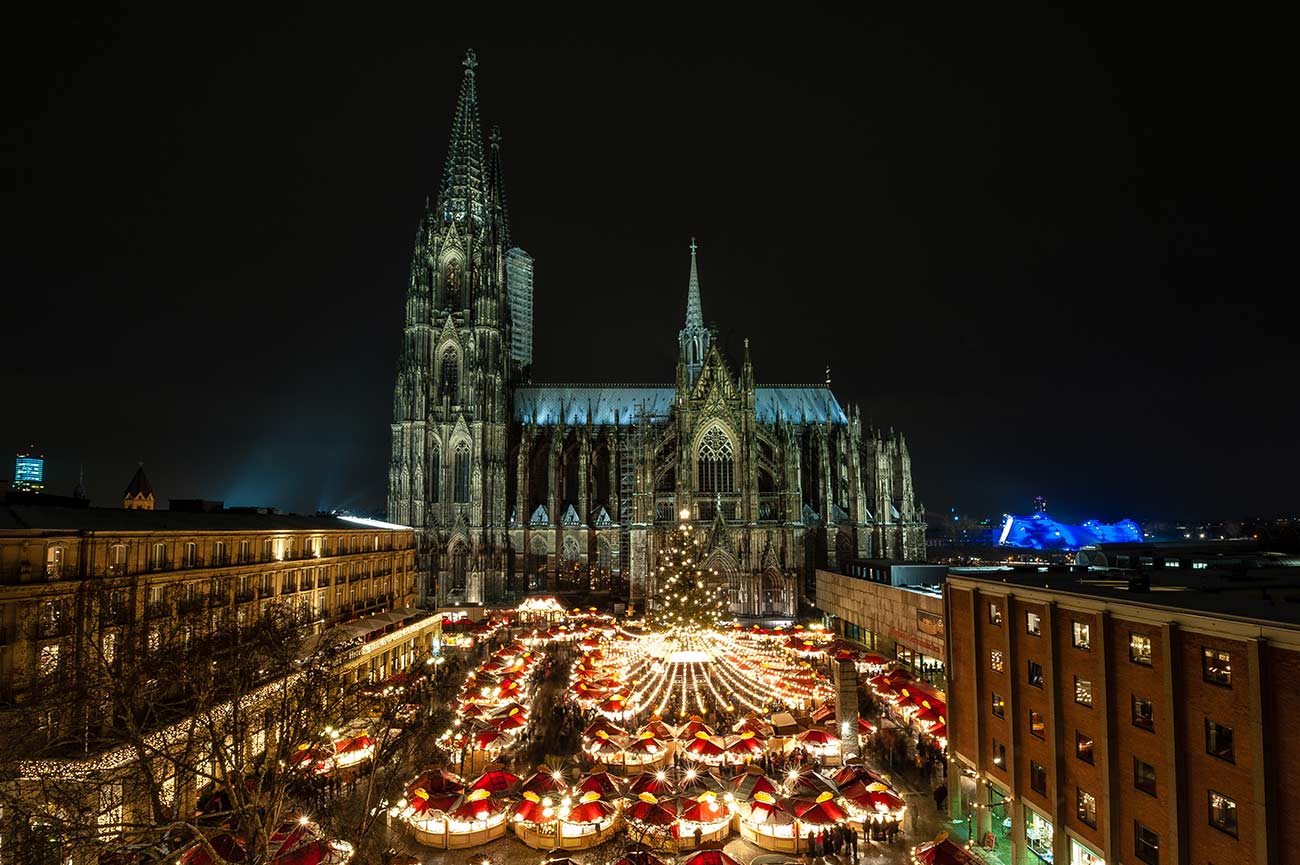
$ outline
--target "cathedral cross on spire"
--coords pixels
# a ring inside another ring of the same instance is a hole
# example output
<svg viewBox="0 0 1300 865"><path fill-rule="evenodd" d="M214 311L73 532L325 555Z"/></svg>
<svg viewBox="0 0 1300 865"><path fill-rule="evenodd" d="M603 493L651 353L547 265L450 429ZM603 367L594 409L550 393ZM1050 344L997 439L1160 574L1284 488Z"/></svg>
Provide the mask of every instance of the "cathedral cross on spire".
<svg viewBox="0 0 1300 865"><path fill-rule="evenodd" d="M694 237L691 237L690 250L693 256L695 255L697 248L696 242Z"/></svg>
<svg viewBox="0 0 1300 865"><path fill-rule="evenodd" d="M463 64L468 74L473 75L477 64L475 52L471 49L468 49Z"/></svg>

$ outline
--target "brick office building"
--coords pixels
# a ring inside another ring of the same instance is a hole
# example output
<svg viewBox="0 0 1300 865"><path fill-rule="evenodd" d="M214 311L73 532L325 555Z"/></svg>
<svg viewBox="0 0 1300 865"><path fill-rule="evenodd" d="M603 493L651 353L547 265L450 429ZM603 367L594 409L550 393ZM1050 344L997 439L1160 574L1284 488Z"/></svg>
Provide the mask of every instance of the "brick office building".
<svg viewBox="0 0 1300 865"><path fill-rule="evenodd" d="M1274 569L1253 571L1165 570L1152 575L954 570L946 584L950 752L949 809L954 818L965 816L978 841L993 831L999 845L1010 843L1015 863L1039 861L1049 851L1055 862L1082 865L1125 863L1211 865L1300 863L1300 791L1286 781L1300 773L1300 735L1290 728L1300 713L1300 569Z"/></svg>

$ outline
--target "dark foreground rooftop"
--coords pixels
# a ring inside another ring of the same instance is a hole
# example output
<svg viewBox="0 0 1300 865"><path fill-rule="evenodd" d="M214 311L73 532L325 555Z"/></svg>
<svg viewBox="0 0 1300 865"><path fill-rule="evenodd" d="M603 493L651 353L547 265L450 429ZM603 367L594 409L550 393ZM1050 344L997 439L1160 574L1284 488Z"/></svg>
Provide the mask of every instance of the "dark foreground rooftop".
<svg viewBox="0 0 1300 865"><path fill-rule="evenodd" d="M1127 604L1135 604L1223 618L1232 618L1279 624L1290 628L1300 627L1300 567L1284 565L1259 568L1205 569L1168 568L1145 571L1109 569L1026 567L951 568L951 576L985 581Z"/></svg>

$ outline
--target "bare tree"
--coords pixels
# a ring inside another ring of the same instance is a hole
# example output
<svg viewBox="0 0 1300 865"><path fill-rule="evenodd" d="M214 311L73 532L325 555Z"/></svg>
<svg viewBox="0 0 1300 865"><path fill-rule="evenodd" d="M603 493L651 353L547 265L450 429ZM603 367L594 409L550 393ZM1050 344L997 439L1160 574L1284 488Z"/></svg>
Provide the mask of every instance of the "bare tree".
<svg viewBox="0 0 1300 865"><path fill-rule="evenodd" d="M27 705L4 714L5 732L23 746L7 749L0 759L0 829L6 865L44 865L116 848L129 849L135 862L175 861L177 853L200 844L220 864L223 843L234 839L250 864L269 860L272 834L288 821L306 818L320 824L327 834L369 847L381 824L378 803L389 798L418 756L420 737L408 734L427 717L427 705L408 706L419 680L387 689L364 682L346 686L339 672L362 647L330 632L314 634L291 607L272 603L252 622L231 621L226 610L195 609L133 623L120 629L89 628L68 637L67 664L36 671ZM332 732L353 719L364 719L375 752L370 760L335 772L348 776L343 796L332 797L328 808L315 754L332 754ZM89 605L78 621L97 622L112 609L111 599L90 593L79 602ZM48 731L40 737L21 736L22 729Z"/></svg>

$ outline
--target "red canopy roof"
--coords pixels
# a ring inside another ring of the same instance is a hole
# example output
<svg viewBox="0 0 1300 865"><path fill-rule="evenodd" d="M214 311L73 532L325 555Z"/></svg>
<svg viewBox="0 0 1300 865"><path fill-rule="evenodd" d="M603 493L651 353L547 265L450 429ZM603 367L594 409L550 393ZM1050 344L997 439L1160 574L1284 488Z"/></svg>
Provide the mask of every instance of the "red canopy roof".
<svg viewBox="0 0 1300 865"><path fill-rule="evenodd" d="M470 785L469 790L487 790L498 793L512 790L520 783L520 777L502 769L496 769L483 774Z"/></svg>
<svg viewBox="0 0 1300 865"><path fill-rule="evenodd" d="M794 811L796 815L802 823L813 825L826 825L840 822L846 819L848 815L832 798L823 799L819 797L817 801L803 800L795 800Z"/></svg>
<svg viewBox="0 0 1300 865"><path fill-rule="evenodd" d="M971 852L950 840L946 839L940 842L926 842L913 848L912 854L924 865L982 865L983 861L978 855Z"/></svg>
<svg viewBox="0 0 1300 865"><path fill-rule="evenodd" d="M696 852L686 859L683 865L742 865L737 860L720 850L709 849Z"/></svg>
<svg viewBox="0 0 1300 865"><path fill-rule="evenodd" d="M606 820L616 812L616 806L601 799L586 802L582 802L572 807L566 822L575 823L596 823Z"/></svg>

